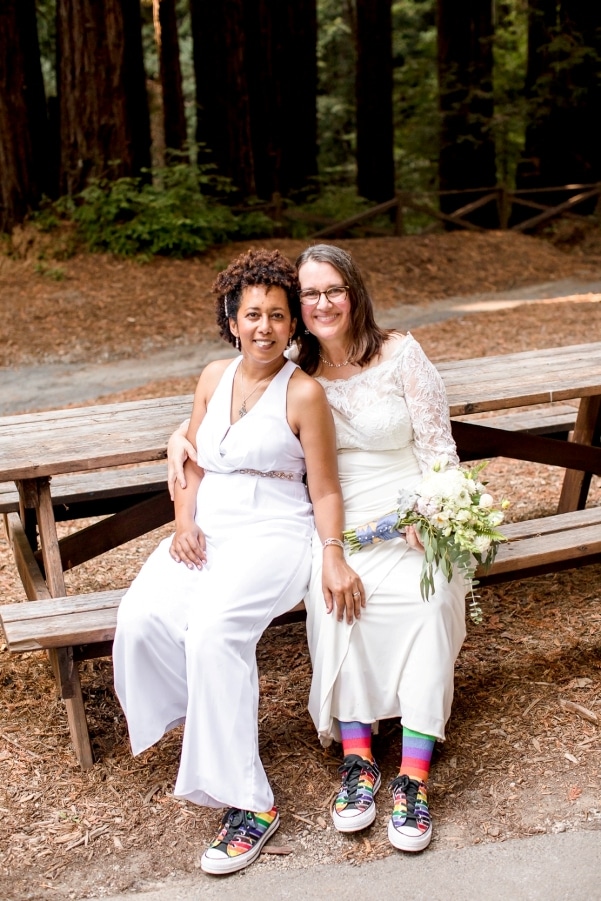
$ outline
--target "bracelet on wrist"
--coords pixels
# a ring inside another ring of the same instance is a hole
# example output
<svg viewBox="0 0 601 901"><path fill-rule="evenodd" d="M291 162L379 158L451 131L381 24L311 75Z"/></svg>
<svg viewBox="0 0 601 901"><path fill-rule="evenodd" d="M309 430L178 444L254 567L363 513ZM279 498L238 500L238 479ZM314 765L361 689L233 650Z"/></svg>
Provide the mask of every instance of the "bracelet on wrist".
<svg viewBox="0 0 601 901"><path fill-rule="evenodd" d="M329 537L324 540L322 544L322 550L329 546L333 545L339 547L344 550L344 542L340 539L333 537Z"/></svg>

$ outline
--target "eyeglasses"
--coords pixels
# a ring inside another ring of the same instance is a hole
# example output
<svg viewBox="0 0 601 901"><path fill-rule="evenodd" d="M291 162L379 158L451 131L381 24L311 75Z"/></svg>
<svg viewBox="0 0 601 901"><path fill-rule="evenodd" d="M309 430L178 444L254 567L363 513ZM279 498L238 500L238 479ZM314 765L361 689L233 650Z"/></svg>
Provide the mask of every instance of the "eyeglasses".
<svg viewBox="0 0 601 901"><path fill-rule="evenodd" d="M349 286L343 285L338 286L332 286L321 292L313 288L306 289L301 291L299 297L302 305L312 306L318 303L322 295L326 296L327 300L333 303L341 303L345 300Z"/></svg>

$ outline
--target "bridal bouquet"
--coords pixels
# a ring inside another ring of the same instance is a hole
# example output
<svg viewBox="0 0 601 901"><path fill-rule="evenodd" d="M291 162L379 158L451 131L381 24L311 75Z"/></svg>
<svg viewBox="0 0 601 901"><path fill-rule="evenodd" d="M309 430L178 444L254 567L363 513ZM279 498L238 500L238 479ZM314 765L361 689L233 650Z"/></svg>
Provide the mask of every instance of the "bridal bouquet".
<svg viewBox="0 0 601 901"><path fill-rule="evenodd" d="M342 534L352 554L371 544L401 536L407 525L414 525L425 551L420 582L420 592L425 601L434 590L434 569L439 567L450 583L455 566L468 582L471 595L470 614L475 622L481 622L482 614L473 591L475 585L474 574L478 564L490 565L494 559L499 543L506 540L498 528L504 517L503 510L509 506L509 501L503 501L500 509L493 508L494 500L478 477L487 463L481 462L471 469L448 467L448 458L440 457L415 491L404 490L399 494L397 510L363 526L347 530Z"/></svg>

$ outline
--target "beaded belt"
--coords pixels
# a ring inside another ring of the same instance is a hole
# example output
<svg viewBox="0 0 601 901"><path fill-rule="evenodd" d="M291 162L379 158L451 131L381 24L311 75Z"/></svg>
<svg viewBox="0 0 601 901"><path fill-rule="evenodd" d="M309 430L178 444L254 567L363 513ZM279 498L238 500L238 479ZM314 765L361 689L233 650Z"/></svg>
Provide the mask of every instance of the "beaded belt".
<svg viewBox="0 0 601 901"><path fill-rule="evenodd" d="M247 474L264 478L278 479L290 481L302 481L303 475L299 473L280 471L260 471L248 468L244 468L235 471L243 474Z"/></svg>

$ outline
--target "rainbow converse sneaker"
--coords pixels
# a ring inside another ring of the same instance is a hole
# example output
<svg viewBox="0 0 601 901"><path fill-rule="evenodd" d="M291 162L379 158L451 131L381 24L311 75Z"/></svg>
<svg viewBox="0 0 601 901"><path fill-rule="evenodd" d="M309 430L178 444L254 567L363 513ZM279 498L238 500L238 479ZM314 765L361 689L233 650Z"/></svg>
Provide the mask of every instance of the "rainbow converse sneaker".
<svg viewBox="0 0 601 901"><path fill-rule="evenodd" d="M231 807L225 814L222 820L222 828L215 839L201 857L200 866L204 872L215 875L228 874L244 868L253 862L259 855L263 846L279 826L279 814L275 806L269 812L256 813Z"/></svg>
<svg viewBox="0 0 601 901"><path fill-rule="evenodd" d="M373 823L376 815L375 795L380 787L381 779L379 769L375 761L372 763L358 755L347 755L339 769L342 776L342 784L332 809L332 818L336 829L341 832L355 832L365 828Z"/></svg>
<svg viewBox="0 0 601 901"><path fill-rule="evenodd" d="M388 824L388 839L394 847L401 850L411 852L421 851L429 845L432 837L432 824L428 806L427 789L425 782L411 779L406 775L400 775L391 782L394 805L392 815Z"/></svg>

